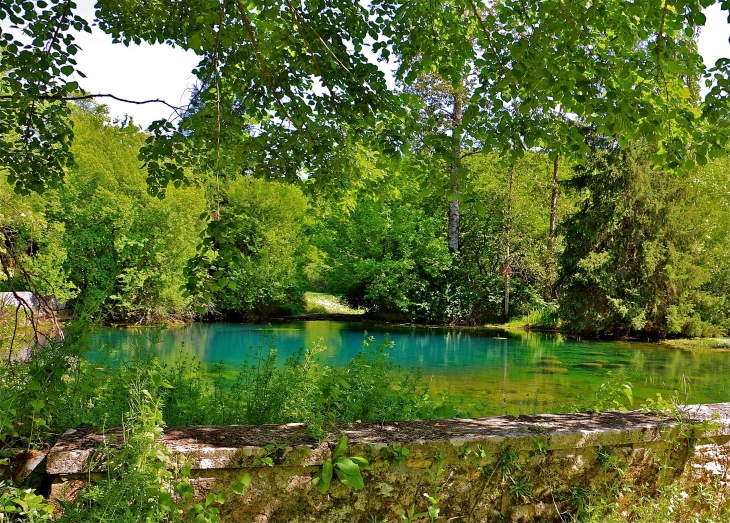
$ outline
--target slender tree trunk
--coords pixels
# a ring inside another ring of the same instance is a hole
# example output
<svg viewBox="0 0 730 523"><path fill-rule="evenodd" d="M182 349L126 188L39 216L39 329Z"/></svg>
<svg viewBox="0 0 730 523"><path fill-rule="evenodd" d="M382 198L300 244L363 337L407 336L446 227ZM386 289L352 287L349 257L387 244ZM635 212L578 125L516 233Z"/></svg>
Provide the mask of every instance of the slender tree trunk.
<svg viewBox="0 0 730 523"><path fill-rule="evenodd" d="M554 160L553 171L553 185L550 209L550 233L548 245L548 249L551 256L554 252L554 249L556 237L556 218L557 212L558 190L558 178L560 155L559 152Z"/></svg>
<svg viewBox="0 0 730 523"><path fill-rule="evenodd" d="M509 320L510 290L510 283L511 271L510 256L511 230L512 208L513 180L514 169L511 165L509 172L509 187L507 203L506 243L505 262L504 261L505 273L505 284L504 307L505 320Z"/></svg>
<svg viewBox="0 0 730 523"><path fill-rule="evenodd" d="M553 166L553 175L552 180L553 184L550 207L550 225L548 243L548 288L546 294L547 301L552 301L554 297L553 294L553 289L555 281L555 268L556 264L555 253L555 245L557 237L557 207L559 188L558 184L559 168L561 155L557 151ZM558 122L562 121L562 108L558 105Z"/></svg>
<svg viewBox="0 0 730 523"><path fill-rule="evenodd" d="M450 252L455 253L459 251L460 200L458 198L461 182L459 173L461 158L461 137L456 128L461 125L463 108L461 97L461 88L454 95L454 106L451 118L452 122L454 147L454 160L451 167L453 180L454 198L449 203L448 223L447 236L448 248Z"/></svg>
<svg viewBox="0 0 730 523"><path fill-rule="evenodd" d="M556 263L555 254L557 210L558 194L558 178L560 158L559 152L554 160L553 169L553 184L550 207L550 225L548 243L548 288L546 294L547 301L552 301L554 297L553 294L553 286L555 282L555 267Z"/></svg>
<svg viewBox="0 0 730 523"><path fill-rule="evenodd" d="M506 271L505 276L505 284L504 307L504 314L506 319L509 320L510 291L510 271L509 262L507 262L506 266L508 270ZM510 250L509 242L507 245L506 254L507 260L509 260Z"/></svg>

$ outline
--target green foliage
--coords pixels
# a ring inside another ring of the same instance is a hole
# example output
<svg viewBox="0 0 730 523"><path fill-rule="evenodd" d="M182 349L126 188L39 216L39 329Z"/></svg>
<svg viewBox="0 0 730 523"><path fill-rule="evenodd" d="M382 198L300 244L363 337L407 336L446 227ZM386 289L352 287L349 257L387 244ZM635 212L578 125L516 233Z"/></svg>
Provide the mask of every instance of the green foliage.
<svg viewBox="0 0 730 523"><path fill-rule="evenodd" d="M44 497L35 493L32 488L21 488L8 485L4 482L0 480L0 513L7 517L3 521L13 522L18 521L25 521L29 523L33 523L41 521L53 521L54 506L47 501Z"/></svg>
<svg viewBox="0 0 730 523"><path fill-rule="evenodd" d="M347 436L343 434L333 450L331 459L325 460L321 468L315 475L313 479L312 484L317 487L322 494L326 494L330 487L333 477L333 472L342 483L356 490L363 490L364 484L361 474L361 469L368 466L369 462L364 458L357 456L349 457L345 456L348 440Z"/></svg>
<svg viewBox="0 0 730 523"><path fill-rule="evenodd" d="M404 446L396 444L386 447L381 448L380 453L383 458L390 461L396 465L404 463L407 457L410 452L408 448Z"/></svg>
<svg viewBox="0 0 730 523"><path fill-rule="evenodd" d="M322 413L317 407L320 393L318 383L322 370L315 363L315 356L324 349L318 345L292 356L282 365L277 365L278 355L273 336L257 347L250 348L248 358L232 380L224 378L222 365L217 365L213 370L212 379L197 365L181 356L171 367L165 370L165 376L173 387L166 396L165 420L172 425L285 423L295 421L313 423L312 431L322 422Z"/></svg>
<svg viewBox="0 0 730 523"><path fill-rule="evenodd" d="M200 82L178 122L155 121L142 152L149 173L151 193L162 194L168 186L190 181L188 167L202 165L214 172L224 171L221 161L262 175L299 181L303 171L320 187L333 188L370 175L357 159L364 145L398 153L407 148L415 130L410 118L420 103L389 91L384 74L372 62L372 52L383 61L395 54L397 80L409 87L425 74L434 74L456 87L465 78L474 77L476 85L462 123L469 142L485 144L517 158L535 147L579 157L588 151L580 135L555 114L569 113L622 143L641 136L660 144L654 157L672 169L700 162L722 150L726 143L727 73L722 62L706 76L709 89L704 105L698 105L697 80L706 72L692 35L707 22L701 9L715 2L706 0L669 9L614 0L583 6L551 0L527 6L510 1L487 7L471 0L435 7L395 0L379 0L364 7L337 0L324 15L318 0L283 6L268 0L260 0L250 6L237 2L207 3L185 0L173 5L157 0L143 4L101 0L95 12L99 28L121 43L168 43L197 54L201 59L194 71ZM0 16L30 36L28 44L13 33L2 34L2 142L0 164L9 167L20 191L38 190L57 185L68 162L71 136L67 100L80 86L67 78L75 72L73 30L90 30L74 2L12 0L1 5Z"/></svg>
<svg viewBox="0 0 730 523"><path fill-rule="evenodd" d="M99 452L102 458L102 479L82 490L73 502L64 504L64 512L59 521L66 523L85 521L114 522L157 521L170 523L189 521L213 523L219 522L219 506L227 501L226 493L209 493L202 502L194 502L194 489L190 482L191 467L183 462L173 460L165 446L157 441L165 425L162 418L163 408L161 392L171 387L160 374L161 369L156 360L149 360L146 365L137 365L127 377L125 395L128 405L123 417L123 442L105 442Z"/></svg>
<svg viewBox="0 0 730 523"><path fill-rule="evenodd" d="M64 241L65 228L63 224L53 220L48 215L48 202L42 197L24 197L13 193L6 177L0 176L0 236L0 257L4 270L0 271L0 290L31 291L48 298L55 297L59 303L63 303L75 297L78 291L75 286L69 279L65 264L68 258L67 246Z"/></svg>
<svg viewBox="0 0 730 523"><path fill-rule="evenodd" d="M74 150L77 167L68 173L66 185L56 193L49 194L49 215L65 226L64 244L68 252L66 265L70 280L81 290L78 300L101 304L101 309L107 316L153 322L175 313L184 315L189 303L178 289L184 281L182 271L187 261L193 254L201 226L197 216L207 207L203 189L192 187L171 190L165 202L151 197L146 192L146 175L137 157L137 150L145 137L134 125L120 126L112 125L100 106L87 106L74 115L76 135Z"/></svg>
<svg viewBox="0 0 730 523"><path fill-rule="evenodd" d="M370 312L393 313L410 318L431 321L449 321L443 315L444 290L448 284L446 274L453 264L444 240L445 206L439 211L440 201L424 198L419 192L418 182L407 168L393 166L378 198L365 198L359 201L352 211L332 210L314 227L314 242L325 254L323 277L327 283L327 290L342 295L355 305L367 308Z"/></svg>
<svg viewBox="0 0 730 523"><path fill-rule="evenodd" d="M5 224L3 233L14 247L15 261L8 269L10 281L4 271L0 275L0 288L7 290L11 284L18 290L37 290L40 294L55 297L59 303L67 302L80 309L91 307L102 318L153 322L163 320L171 315L186 316L190 303L178 289L184 281L182 271L188 259L194 254L198 233L202 227L196 216L207 206L203 188L190 187L170 190L167 200L161 201L146 194L146 176L137 157L137 151L145 136L133 125L118 125L110 121L103 107L87 103L72 110L76 138L73 148L76 165L66 173L63 188L46 191L43 195L19 196L10 194L8 184L0 185L0 216ZM28 278L35 288L28 288Z"/></svg>
<svg viewBox="0 0 730 523"><path fill-rule="evenodd" d="M338 369L323 367L316 362L316 355L325 349L320 345L298 352L280 366L274 338L268 338L260 346L250 349L248 357L241 369L231 377L225 378L222 366L216 366L211 380L198 365L182 357L163 373L172 388L166 394L165 421L172 425L212 424L216 425L306 422L314 435L321 437L329 424L341 421L382 421L392 419L413 419L433 416L439 412L438 405L419 382L420 375L416 369L406 373L393 363L387 352L391 345L387 340L375 347L371 337L365 340L361 351L346 365Z"/></svg>
<svg viewBox="0 0 730 523"><path fill-rule="evenodd" d="M404 523L413 523L417 521L424 516L428 515L428 512L416 512L415 504L414 506L413 504L407 512L402 509L398 509L399 514Z"/></svg>
<svg viewBox="0 0 730 523"><path fill-rule="evenodd" d="M79 48L74 43L74 31L91 32L88 22L75 12L76 3L64 0L48 0L36 2L12 0L0 4L0 20L5 31L0 36L0 174L6 177L17 193L28 194L32 191L38 193L61 185L65 168L74 162L70 147L74 136L69 104L62 99L74 94L78 89L78 82L69 80L76 70L75 55Z"/></svg>
<svg viewBox="0 0 730 523"><path fill-rule="evenodd" d="M647 492L640 488L617 497L604 496L585 488L573 489L573 497L575 504L579 509L580 521L587 523L622 523L629 521L640 523L681 523L692 521L707 523L720 523L726 521L730 515L730 501L720 483L720 477L703 477L687 478L688 474L675 482L659 488L657 492Z"/></svg>
<svg viewBox="0 0 730 523"><path fill-rule="evenodd" d="M325 370L321 383L324 412L329 413L329 418L345 421L382 421L394 419L418 419L433 414L434 405L427 394L427 389L420 385L420 370L414 368L405 373L393 362L387 352L393 345L387 338L375 346L373 337L368 337L363 341L362 348L347 365L338 369L330 368Z"/></svg>
<svg viewBox="0 0 730 523"><path fill-rule="evenodd" d="M366 307L371 314L392 315L417 321L476 324L503 316L505 278L499 269L507 264L512 268L511 291L516 316L545 305L544 297L550 294L553 259L547 249L552 164L540 155L530 154L510 168L503 168L497 155L479 154L464 160L460 253L457 257L448 254L445 239L447 200L435 197L422 189L424 182L432 178L437 167L412 157L389 167L378 198L364 198L349 213L333 209L314 228L314 241L325 254L323 275L328 290L344 295L352 303ZM564 194L559 203L558 213L561 217L570 210L574 199ZM510 256L506 260L506 249L509 244Z"/></svg>
<svg viewBox="0 0 730 523"><path fill-rule="evenodd" d="M155 356L155 335L148 341L140 342L131 357L112 364L102 361L91 364L79 355L84 345L80 337L34 347L31 359L15 362L12 368L0 365L0 401L8 407L0 412L0 446L42 446L56 435L70 428L89 425L99 428L122 425L128 421L129 398L140 396L129 388L140 382L156 387L155 406L165 423L176 426L306 422L314 436L322 437L333 423L344 421L378 421L435 417L443 410L419 381L420 375L417 370L405 372L393 363L387 352L392 345L386 341L376 347L371 338L365 340L361 351L344 367L337 369L320 366L315 356L324 349L318 345L290 357L283 365L279 364L273 337L250 351L248 359L239 371L229 372L218 364L210 375L192 361L182 356L170 367L161 367ZM458 416L458 410L450 405L449 414Z"/></svg>
<svg viewBox="0 0 730 523"><path fill-rule="evenodd" d="M441 498L437 496L432 496L427 493L423 493L427 500L429 504L427 508L427 513L429 517L429 521L432 522L446 518L440 515L440 508L437 506L440 502Z"/></svg>
<svg viewBox="0 0 730 523"><path fill-rule="evenodd" d="M566 245L561 260L560 314L570 329L591 332L644 332L658 336L673 334L700 334L708 327L703 317L716 318L719 299L710 285L710 267L716 263L705 246L717 245L718 237L726 238L726 226L713 227L704 216L712 205L703 195L690 177L678 178L650 169L650 152L648 146L636 145L632 150L618 149L611 143L598 141L591 161L574 180L574 185L586 195L580 210L563 223ZM696 175L700 180L704 177L701 171Z"/></svg>
<svg viewBox="0 0 730 523"><path fill-rule="evenodd" d="M627 407L633 405L633 387L631 383L627 381L626 371L622 371L615 373L609 370L606 375L606 379L595 392L594 399L589 404L579 407L579 410L595 412L601 412L607 410L628 410Z"/></svg>
<svg viewBox="0 0 730 523"><path fill-rule="evenodd" d="M244 315L252 313L265 314L302 311L306 278L305 270L314 254L304 233L310 217L307 199L298 188L249 177L241 177L224 185L225 201L221 209L220 220L210 222L203 246L207 249L203 256L209 255L215 268L208 271L213 284L207 288L214 291L213 299L217 309L225 313ZM202 285L191 265L188 269L189 278L188 287L194 290Z"/></svg>
<svg viewBox="0 0 730 523"><path fill-rule="evenodd" d="M140 357L119 372L109 375L100 374L97 369L82 365L78 366L77 340L67 338L65 342L35 348L28 361L16 361L11 369L2 365L3 377L0 392L2 399L17 398L9 411L2 410L4 417L0 426L0 445L12 447L20 442L46 444L66 428L92 423L102 431L107 424L123 427L122 441L105 440L94 459L98 459L102 474L99 480L81 490L73 501L63 503L63 514L59 517L53 517L54 506L31 490L0 483L0 509L11 521L112 522L120 523L154 521L173 523L191 521L213 523L218 522L218 507L227 500L225 493L213 493L200 503L193 502L194 491L190 481L191 468L183 462L173 460L165 446L157 441L164 426L162 397L171 387L164 377L158 361L150 357ZM246 483L247 479L242 475L239 482ZM24 411L24 403L30 404Z"/></svg>
<svg viewBox="0 0 730 523"><path fill-rule="evenodd" d="M46 224L22 223L12 234L37 253L27 259L43 288L80 303L102 303L107 319L155 322L170 314L187 315L194 300L199 313L267 314L299 311L307 283L334 290L373 312L430 322L477 323L502 316L507 280L498 269L510 267L511 314L526 315L553 298L555 254L546 224L552 160L593 170L592 145L580 130L589 127L625 152L634 141L654 144L644 160L672 172L688 172L722 155L728 139L725 62L706 72L693 37L707 20L701 9L712 0L663 9L613 0L581 7L551 0L528 6L509 1L486 7L470 0L436 6L390 0L355 6L339 0L325 17L318 0L282 6L272 2L208 4L184 0L171 7L157 0L140 7L124 2L101 0L95 12L98 26L121 43L168 43L198 54L197 87L177 122L158 121L143 135L132 125L111 126L97 108L73 109L68 99L86 98L69 76L75 74L73 31L89 30L74 2L10 0L0 14L19 30L0 35L0 169L19 193L41 193L68 178L68 187L32 207L49 218ZM584 321L567 307L563 312L571 328L593 332L642 330L655 334L708 335L728 325L725 263L713 268L709 256L727 257L718 231L688 258L686 240L667 239L654 228L642 268L613 285L600 268L620 263L578 246L566 270L569 278L597 278L603 309ZM351 215L322 206L315 240L323 255L304 241L311 210L279 183L299 183L319 205L329 195L344 201ZM461 255L451 257L444 249L446 203L458 196L463 206ZM399 90L388 89L385 76L372 62L372 52L381 59L393 58ZM653 263L665 281L654 291L632 285ZM698 83L704 74L710 90L701 104ZM208 221L198 255L191 247ZM251 181L251 176L277 180L271 185ZM144 192L174 201L163 204L150 199ZM558 215L572 203L561 196ZM358 192L367 192L371 198L356 203ZM208 187L208 205L197 183ZM33 37L20 42L17 31Z"/></svg>
<svg viewBox="0 0 730 523"><path fill-rule="evenodd" d="M528 152L521 160L505 168L497 154L477 154L465 160L470 179L468 197L464 199L466 208L462 217L462 246L459 269L466 294L463 298L468 317L491 319L503 317L504 309L505 276L500 273L500 268L509 267L511 271L510 279L511 315L517 316L527 314L532 310L546 308L545 299L550 296L555 265L554 254L562 248L559 237L553 253L548 250L550 209L553 164L546 156ZM556 212L559 217L568 214L574 205L574 196L564 191L560 196ZM570 174L564 167L560 173L562 179Z"/></svg>
<svg viewBox="0 0 730 523"><path fill-rule="evenodd" d="M68 376L78 373L78 354L74 346L74 337L69 335L66 343L51 339L47 343L32 346L29 359L14 361L11 367L7 363L0 366L0 402L4 407L0 412L0 447L18 446L34 447L46 445L53 429L58 426L58 417L63 418L61 403L67 391Z"/></svg>
<svg viewBox="0 0 730 523"><path fill-rule="evenodd" d="M559 309L555 303L546 303L537 308L530 310L524 319L527 325L532 328L557 329L561 325L559 313Z"/></svg>

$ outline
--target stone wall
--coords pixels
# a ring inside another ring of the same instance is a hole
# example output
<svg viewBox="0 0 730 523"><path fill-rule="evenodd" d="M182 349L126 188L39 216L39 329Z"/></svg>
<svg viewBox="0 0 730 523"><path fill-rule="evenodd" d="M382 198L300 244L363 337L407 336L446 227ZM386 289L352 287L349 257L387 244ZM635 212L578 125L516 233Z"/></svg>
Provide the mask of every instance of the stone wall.
<svg viewBox="0 0 730 523"><path fill-rule="evenodd" d="M441 517L464 522L511 521L560 521L575 509L589 488L607 489L626 482L649 492L680 474L695 448L701 448L707 470L724 474L726 450L730 439L730 403L687 407L683 421L636 411L448 420L341 424L324 443L310 438L304 425L167 428L161 440L175 456L183 456L192 466L196 495L203 497L210 492L228 491L241 472L248 471L253 480L242 496L229 495L221 510L221 521L239 523L401 521L400 511L424 512L430 503L426 495L437 498ZM50 494L57 498L69 497L95 474L87 469L102 441L121 441L121 433L112 431L103 436L82 430L72 430L63 435L47 456L47 473L57 475ZM331 453L341 432L350 439L346 455L366 457L371 464L362 470L365 488L357 491L334 479L328 493L322 495L311 480ZM256 465L255 459L269 456L274 466Z"/></svg>

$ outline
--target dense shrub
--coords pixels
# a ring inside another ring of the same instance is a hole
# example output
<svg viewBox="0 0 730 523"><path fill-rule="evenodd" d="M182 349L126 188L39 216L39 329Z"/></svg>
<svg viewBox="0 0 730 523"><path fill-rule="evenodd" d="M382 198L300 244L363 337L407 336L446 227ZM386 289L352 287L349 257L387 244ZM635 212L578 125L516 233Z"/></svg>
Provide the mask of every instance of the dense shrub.
<svg viewBox="0 0 730 523"><path fill-rule="evenodd" d="M21 257L15 264L12 276L16 289L25 291L29 281L24 276L24 269L41 294L55 295L60 302L69 302L73 307L92 308L100 318L144 322L160 321L171 315L186 315L190 300L182 296L183 270L189 258L194 254L202 224L198 218L207 205L204 188L195 186L170 188L164 201L147 194L147 175L136 155L147 137L134 125L119 125L110 121L103 106L88 104L73 111L75 165L67 171L64 185L41 195L23 196L12 194L10 186L2 180L0 195L9 205L0 209L0 220L9 227L7 231ZM10 286L4 273L0 276L0 288L4 290Z"/></svg>
<svg viewBox="0 0 730 523"><path fill-rule="evenodd" d="M224 188L225 201L221 211L221 221L226 224L225 231L215 240L221 248L227 247L238 251L237 263L225 269L228 280L234 282L217 293L214 299L217 309L228 314L267 314L283 312L295 312L303 310L303 294L306 289L305 270L314 254L305 233L305 227L311 219L307 199L298 187L247 177L241 177L226 184Z"/></svg>
<svg viewBox="0 0 730 523"><path fill-rule="evenodd" d="M334 208L316 225L314 241L325 254L323 277L327 283L326 290L342 295L355 305L366 307L370 312L393 314L414 320L431 321L449 321L444 315L443 298L449 284L448 274L452 266L452 260L446 245L445 232L445 216L440 199L424 198L419 192L417 181L407 172L394 168L381 196L377 198L363 198L349 213Z"/></svg>

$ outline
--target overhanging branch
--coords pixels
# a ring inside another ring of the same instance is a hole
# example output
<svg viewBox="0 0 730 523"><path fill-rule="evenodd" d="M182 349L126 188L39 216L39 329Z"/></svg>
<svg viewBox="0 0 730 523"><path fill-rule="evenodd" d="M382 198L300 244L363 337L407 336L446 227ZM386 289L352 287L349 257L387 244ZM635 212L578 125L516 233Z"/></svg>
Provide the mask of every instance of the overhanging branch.
<svg viewBox="0 0 730 523"><path fill-rule="evenodd" d="M181 118L184 114L185 108L180 106L175 106L161 99L152 99L139 101L122 98L112 94L85 94L87 95L65 96L53 96L55 95L41 96L37 97L38 100L51 101L69 101L88 100L98 98L110 98L120 102L137 105L141 105L153 103L160 103L171 109ZM14 95L0 95L0 100L14 98Z"/></svg>

